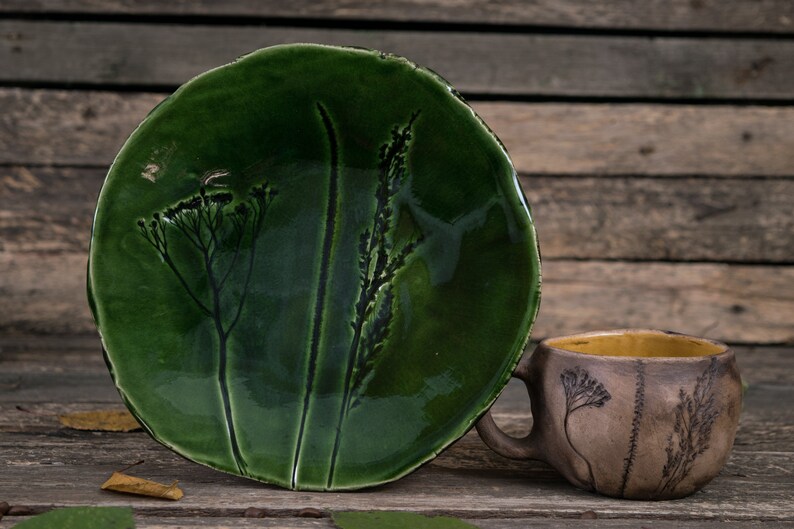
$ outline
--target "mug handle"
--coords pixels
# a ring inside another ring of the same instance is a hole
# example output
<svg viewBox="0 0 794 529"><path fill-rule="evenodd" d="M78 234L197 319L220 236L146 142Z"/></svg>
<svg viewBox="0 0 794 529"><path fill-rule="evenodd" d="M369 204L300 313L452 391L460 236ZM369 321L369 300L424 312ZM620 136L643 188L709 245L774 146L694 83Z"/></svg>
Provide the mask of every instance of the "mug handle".
<svg viewBox="0 0 794 529"><path fill-rule="evenodd" d="M502 456L513 459L542 459L539 448L532 438L532 432L521 438L511 436L502 431L496 424L489 409L476 425L476 429L483 442L496 453ZM523 355L511 376L522 380L529 390L530 386L529 377L529 360L532 355Z"/></svg>

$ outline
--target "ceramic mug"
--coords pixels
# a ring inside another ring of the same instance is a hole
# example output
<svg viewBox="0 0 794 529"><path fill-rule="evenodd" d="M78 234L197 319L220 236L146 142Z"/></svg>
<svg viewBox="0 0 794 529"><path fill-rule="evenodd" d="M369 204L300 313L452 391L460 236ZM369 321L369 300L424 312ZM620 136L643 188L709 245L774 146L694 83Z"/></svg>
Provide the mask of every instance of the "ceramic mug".
<svg viewBox="0 0 794 529"><path fill-rule="evenodd" d="M730 455L741 410L742 386L733 352L724 343L658 330L627 329L580 334L543 340L531 355L522 357L513 375L527 384L534 422L529 436L519 439L507 435L498 428L489 411L476 426L483 441L497 453L510 458L542 460L550 464L575 486L613 497L650 500L674 499L689 495L703 487L717 475Z"/></svg>

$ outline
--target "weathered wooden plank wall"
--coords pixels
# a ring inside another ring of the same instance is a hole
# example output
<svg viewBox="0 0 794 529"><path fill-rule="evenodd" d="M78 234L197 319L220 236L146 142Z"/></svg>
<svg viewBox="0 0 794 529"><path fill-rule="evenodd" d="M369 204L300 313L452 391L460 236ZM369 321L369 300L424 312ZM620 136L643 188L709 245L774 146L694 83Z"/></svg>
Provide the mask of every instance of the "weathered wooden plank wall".
<svg viewBox="0 0 794 529"><path fill-rule="evenodd" d="M459 87L507 146L515 162L538 225L545 264L543 302L534 337L602 327L653 326L706 335L738 343L794 343L794 4L788 0L609 1L559 0L486 2L439 0L280 2L196 1L1 0L0 5L0 334L80 334L93 332L84 294L85 263L93 204L108 164L136 123L173 88L195 74L261 46L300 41L363 45L405 55L438 71Z"/></svg>

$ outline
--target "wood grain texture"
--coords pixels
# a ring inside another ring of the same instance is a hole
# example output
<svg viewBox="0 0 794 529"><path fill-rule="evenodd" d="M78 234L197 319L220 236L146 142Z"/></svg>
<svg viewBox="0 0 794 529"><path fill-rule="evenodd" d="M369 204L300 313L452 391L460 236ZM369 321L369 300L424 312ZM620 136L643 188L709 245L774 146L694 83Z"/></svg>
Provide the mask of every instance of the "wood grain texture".
<svg viewBox="0 0 794 529"><path fill-rule="evenodd" d="M491 102L474 102L473 107L504 142L519 172L529 174L622 175L650 175L673 176L688 175L789 177L794 175L794 108L634 104L542 104ZM73 165L107 167L126 138L151 109L164 98L164 94L91 91L38 90L0 88L0 164Z"/></svg>
<svg viewBox="0 0 794 529"><path fill-rule="evenodd" d="M471 432L433 462L401 481L356 494L294 493L224 474L190 463L165 449L142 433L119 434L80 432L61 427L54 415L65 411L120 406L120 400L106 373L100 371L102 359L95 339L64 340L63 347L74 355L82 355L85 372L72 372L74 358L61 359L57 343L37 340L26 348L24 339L0 340L0 350L12 352L12 362L0 355L0 460L4 466L4 478L0 483L0 498L12 504L28 505L37 513L62 505L133 505L140 527L220 527L228 520L239 520L242 528L253 522L241 519L243 511L250 506L265 508L268 518L257 522L264 527L327 527L327 520L297 519L302 508L311 507L322 511L370 509L409 510L431 514L450 514L468 519L484 529L522 527L529 523L543 527L574 526L584 511L594 510L600 519L587 525L595 527L634 527L654 520L653 527L673 527L684 522L689 527L712 527L717 521L733 521L735 527L762 521L781 526L794 520L790 505L794 468L791 450L794 431L792 411L782 404L794 397L790 381L780 384L768 376L777 368L792 374L792 348L754 348L759 357L743 363L747 348L736 349L744 378L753 381L746 396L734 453L720 475L700 493L678 502L628 502L601 497L573 489L552 469L541 462L505 460L487 449ZM187 496L178 503L101 492L97 486L115 469L142 458L147 462L132 473L161 481L178 479ZM525 430L529 421L526 393L520 383L511 383L493 408L496 419L510 432ZM52 358L43 373L42 357ZM789 358L785 365L768 358ZM17 519L7 516L4 525Z"/></svg>
<svg viewBox="0 0 794 529"><path fill-rule="evenodd" d="M521 178L522 187L532 207L545 258L620 259L794 263L794 216L790 215L794 197L794 179L764 179L728 178L717 180L614 177L573 177L534 176ZM105 173L104 169L52 168L13 166L0 168L0 252L87 252L94 207Z"/></svg>
<svg viewBox="0 0 794 529"><path fill-rule="evenodd" d="M702 492L680 502L630 502L605 498L575 489L543 463L496 460L472 433L429 465L395 483L363 493L351 494L296 493L222 474L185 461L140 433L122 439L103 434L78 437L70 434L42 435L0 434L0 453L8 464L0 488L0 495L11 504L28 505L37 513L58 506L92 505L132 506L140 517L158 516L169 517L196 516L241 517L245 509L252 506L264 508L272 518L294 517L303 509L309 507L321 510L408 510L430 515L443 514L468 518L579 518L584 511L593 510L604 518L633 518L637 521L662 518L670 520L793 521L790 506L791 480L791 453L766 455L736 451L723 473ZM112 471L143 458L148 462L133 473L162 483L178 479L186 497L171 503L103 492L97 487ZM469 458L476 467L465 469L446 466L445 459Z"/></svg>
<svg viewBox="0 0 794 529"><path fill-rule="evenodd" d="M549 104L475 103L474 108L505 143L519 172L525 173L629 175L789 176L794 166L794 108L627 104Z"/></svg>
<svg viewBox="0 0 794 529"><path fill-rule="evenodd" d="M575 490L545 463L508 461L491 452L471 433L409 478L360 494L293 493L225 475L183 460L142 434L71 432L56 421L59 413L121 407L121 402L107 372L86 304L84 282L88 234L96 196L107 167L129 133L166 92L193 75L258 47L297 40L362 45L402 54L440 72L465 93L501 97L709 100L709 104L476 102L472 105L508 146L538 226L544 257L543 303L533 337L606 327L653 326L746 343L794 343L794 106L715 105L720 98L794 101L794 41L763 36L794 35L794 3L789 0L529 0L316 0L176 0L0 0L0 13L32 20L0 19L0 84L117 87L160 92L0 88L0 501L31 506L36 513L65 505L133 505L138 527L146 529L249 527L332 529L331 519L299 519L300 510L388 509L457 515L483 529L583 527L582 514L593 510L599 519L584 522L590 528L779 528L794 526L794 417L792 413L794 356L791 346L734 346L744 382L749 384L733 455L720 476L700 493L679 502L621 502ZM164 481L180 479L188 497L173 504L103 492L97 488L112 471L138 459L147 459L136 474ZM532 422L523 386L513 380L493 408L498 423L512 434L526 434ZM266 509L266 519L244 519L243 511L252 506ZM105 19L109 22L42 22L51 17ZM0 518L0 529L10 528L25 517ZM595 30L567 36L564 28Z"/></svg>
<svg viewBox="0 0 794 529"><path fill-rule="evenodd" d="M335 29L233 26L192 26L155 24L13 21L0 21L0 82L55 83L81 83L105 85L173 86L258 48L292 42L320 42L328 44L362 46L405 56L440 73L462 92L475 94L655 98L724 98L791 99L794 95L794 42L788 40L601 36L574 36L448 32L339 30Z"/></svg>
<svg viewBox="0 0 794 529"><path fill-rule="evenodd" d="M731 342L754 343L794 343L794 266L784 266L638 262L574 261L545 259L543 273L543 304L532 335L537 338L590 330L629 327L652 327L705 336ZM66 334L95 332L85 297L86 252L61 252L50 258L38 252L20 253L0 252L0 316L0 333L17 334L45 333Z"/></svg>
<svg viewBox="0 0 794 529"><path fill-rule="evenodd" d="M740 0L654 0L643 2L631 0L612 0L595 3L584 0L503 0L499 2L484 2L476 0L324 0L320 1L298 0L287 2L268 0L253 2L242 0L204 0L190 1L158 0L121 0L110 2L91 0L4 0L0 5L0 13L43 13L138 15L185 15L313 19L461 23L572 27L583 28L683 30L791 32L794 28L794 6L786 0L760 0L751 2Z"/></svg>
<svg viewBox="0 0 794 529"><path fill-rule="evenodd" d="M534 334L537 338L590 330L632 327L650 327L677 331L698 336L709 336L729 342L772 343L794 343L794 326L791 319L794 312L794 267L729 265L725 264L645 263L545 260L543 272L543 301Z"/></svg>
<svg viewBox="0 0 794 529"><path fill-rule="evenodd" d="M296 518L278 518L250 519L238 517L187 517L171 518L159 516L144 517L138 516L136 520L136 529L197 529L214 528L218 529L245 528L300 529L337 529L330 519L311 520ZM582 520L575 517L567 519L520 518L510 519L478 518L464 520L481 529L522 529L531 528L544 529L567 528L580 528L584 525ZM656 529L681 529L681 521L661 520L654 519L643 525L638 525L638 519L587 519L586 526L592 529L636 529L640 527L652 527ZM747 528L780 529L790 529L791 522L753 521L731 522L708 520L690 520L686 522L686 528L697 529L743 529ZM19 523L27 517L10 517L5 519L8 524ZM0 521L0 529L11 528ZM583 510L580 516L585 516Z"/></svg>
<svg viewBox="0 0 794 529"><path fill-rule="evenodd" d="M668 260L794 263L794 216L791 211L794 200L794 180L771 180L735 179L713 180L693 178L670 179L650 178L590 178L522 177L521 183L533 211L544 257L552 258Z"/></svg>
<svg viewBox="0 0 794 529"><path fill-rule="evenodd" d="M107 375L107 368L101 353L101 343L99 337L93 333L84 335L4 335L0 336L0 349L3 372L19 375L48 375L57 376L60 384L66 379L61 375L82 374ZM791 385L791 373L794 368L794 353L791 346L741 345L732 344L732 348L736 354L743 380L750 385ZM525 350L525 354L530 354L537 343L534 339ZM49 398L45 395L35 402L45 402ZM52 360L57 353L57 363ZM114 395L111 401L116 401Z"/></svg>

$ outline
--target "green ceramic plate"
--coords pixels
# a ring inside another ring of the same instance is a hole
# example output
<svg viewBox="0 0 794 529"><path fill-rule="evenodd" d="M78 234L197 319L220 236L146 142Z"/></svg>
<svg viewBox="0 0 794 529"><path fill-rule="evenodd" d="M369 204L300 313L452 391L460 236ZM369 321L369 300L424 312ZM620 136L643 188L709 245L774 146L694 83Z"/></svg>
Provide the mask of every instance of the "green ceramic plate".
<svg viewBox="0 0 794 529"><path fill-rule="evenodd" d="M354 489L394 480L427 461L468 430L502 390L526 343L539 301L539 257L532 219L508 156L497 138L441 77L404 59L368 50L301 44L263 49L193 79L156 107L128 139L112 166L98 200L90 251L89 298L113 377L125 402L155 439L191 460L228 472L295 489L320 490Z"/></svg>

